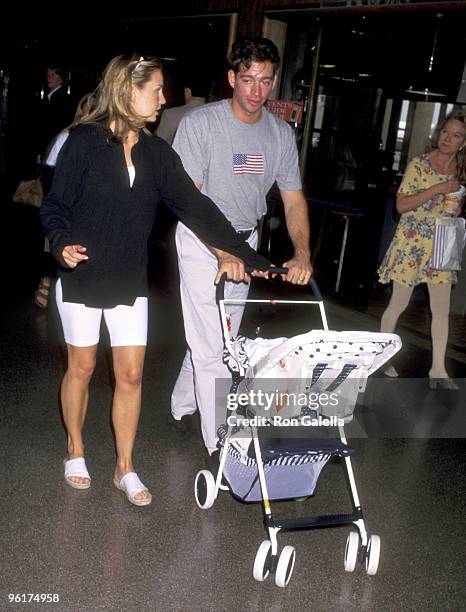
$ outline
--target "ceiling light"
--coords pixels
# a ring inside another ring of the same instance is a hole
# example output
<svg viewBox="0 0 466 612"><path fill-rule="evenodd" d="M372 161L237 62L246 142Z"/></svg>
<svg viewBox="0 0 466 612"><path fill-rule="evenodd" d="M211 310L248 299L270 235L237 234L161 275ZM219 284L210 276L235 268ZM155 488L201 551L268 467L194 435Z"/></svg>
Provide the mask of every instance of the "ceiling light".
<svg viewBox="0 0 466 612"><path fill-rule="evenodd" d="M427 87L423 90L417 90L410 86L409 88L405 90L406 92L421 95L435 97L447 97L447 94L439 93L430 91Z"/></svg>

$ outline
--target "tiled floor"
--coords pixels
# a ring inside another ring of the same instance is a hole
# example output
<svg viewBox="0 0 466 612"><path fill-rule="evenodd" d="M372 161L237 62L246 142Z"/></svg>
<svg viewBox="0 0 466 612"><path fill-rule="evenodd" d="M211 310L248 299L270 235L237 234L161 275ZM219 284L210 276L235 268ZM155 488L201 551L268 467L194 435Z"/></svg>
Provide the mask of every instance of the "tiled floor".
<svg viewBox="0 0 466 612"><path fill-rule="evenodd" d="M429 391L425 378L431 350L424 326L401 329L404 345L400 361L404 375L420 378L397 380L374 378L358 404L348 437L356 452L352 463L368 530L381 536L383 546L379 574L369 578L360 564L352 575L343 570L343 554L349 527L279 533L279 546L294 545L297 555L293 576L286 590L276 586L271 578L261 584L252 578L253 561L260 542L266 538L261 506L237 502L229 493L222 493L210 510L201 511L194 502L193 483L196 471L205 467L205 452L200 442L182 436L166 423L170 410L170 394L184 350L181 320L172 263L165 268L158 258L150 308L150 334L144 376L142 413L135 456L138 472L154 494L153 504L146 508L132 507L112 484L114 450L108 422L112 390L108 347L104 333L90 390L90 405L85 427L86 453L93 481L89 491L76 491L66 486L62 475L65 438L58 411L58 389L64 366L64 348L55 308L45 312L34 309L27 257L9 258L8 292L0 304L0 338L2 365L0 372L0 464L3 482L0 500L0 610L88 612L211 612L291 612L297 610L313 612L385 612L463 610L466 597L464 574L465 527L464 522L465 469L464 434L465 365L454 347L449 348L449 365L461 384L461 392ZM315 495L305 502L272 503L272 511L295 516L349 511L342 468L337 462L323 469ZM326 303L331 328L377 330L383 300L375 300L364 313L330 300ZM60 603L9 603L9 595L31 594L58 594ZM276 313L285 334L292 335L303 321L293 308ZM264 313L249 318L254 329ZM305 320L306 327L318 327L318 320Z"/></svg>
<svg viewBox="0 0 466 612"><path fill-rule="evenodd" d="M360 564L352 575L343 570L343 554L348 527L279 533L279 546L294 545L297 555L295 570L286 590L275 586L272 578L261 584L252 578L252 566L259 543L266 538L260 505L241 503L223 492L210 510L201 512L193 500L193 481L196 471L204 467L203 445L187 440L167 425L170 394L183 351L179 312L174 295L160 293L153 295L150 320L151 335L146 359L142 414L136 452L137 469L155 497L149 508L133 508L112 485L113 451L108 421L111 392L108 354L104 337L90 391L91 403L85 429L87 458L93 481L90 491L73 491L62 482L62 463L65 441L57 407L58 384L63 371L63 347L56 312L35 311L29 298L2 306L0 333L4 361L0 379L0 459L4 484L0 504L0 548L3 554L0 581L0 610L153 612L270 611L354 612L462 609L465 597L462 560L464 551L464 440L451 438L459 433L458 420L463 413L458 394L429 393L423 379L414 384L383 380L366 391L349 436L356 453L352 462L368 530L382 537L382 557L378 576L368 577ZM323 470L315 496L302 503L272 503L273 513L290 517L349 511L342 465L330 464ZM58 593L60 604L8 604L8 594ZM360 320L341 317L336 306L329 303L329 315L335 328L359 327ZM418 363L423 360L424 349L408 343L406 349ZM281 324L290 329L295 320L283 316ZM361 436L361 427L372 433Z"/></svg>

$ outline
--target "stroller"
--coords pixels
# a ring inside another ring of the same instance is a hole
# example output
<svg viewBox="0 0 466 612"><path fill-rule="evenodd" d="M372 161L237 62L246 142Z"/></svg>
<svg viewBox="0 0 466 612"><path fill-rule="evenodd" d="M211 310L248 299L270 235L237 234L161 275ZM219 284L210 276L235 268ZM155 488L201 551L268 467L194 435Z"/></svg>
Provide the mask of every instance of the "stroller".
<svg viewBox="0 0 466 612"><path fill-rule="evenodd" d="M254 562L253 577L259 582L274 574L276 586L284 587L288 584L294 568L295 548L286 544L278 555L278 531L340 525L354 525L359 531L349 531L344 554L344 570L353 572L358 559L365 564L367 575L376 575L380 554L380 536L367 534L354 477L350 456L354 451L347 443L343 426L352 420L358 393L364 391L367 377L389 360L402 347L398 335L369 332L343 332L329 331L322 297L314 280L309 281L316 299L310 301L284 300L224 300L224 278L219 283L217 294L225 344L225 361L233 372L233 382L229 396L226 423L218 428L220 451L219 469L216 477L206 469L197 473L194 489L197 505L204 510L210 508L221 490L228 490L242 502L262 502L268 538L259 545ZM225 303L304 304L318 306L324 330L315 330L290 338L262 339L230 338ZM321 471L335 457L343 457L353 509L353 513L277 520L272 513L270 500L300 500L313 496ZM339 438L317 437L316 432L329 429L339 431ZM278 273L285 273L286 269L273 269Z"/></svg>

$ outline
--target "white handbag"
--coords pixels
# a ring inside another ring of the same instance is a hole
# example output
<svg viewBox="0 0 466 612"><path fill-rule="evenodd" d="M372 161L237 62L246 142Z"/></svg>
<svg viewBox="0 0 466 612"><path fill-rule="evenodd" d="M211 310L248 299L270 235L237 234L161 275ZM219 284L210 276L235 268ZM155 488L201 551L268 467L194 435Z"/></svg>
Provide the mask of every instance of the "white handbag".
<svg viewBox="0 0 466 612"><path fill-rule="evenodd" d="M433 241L433 249L429 264L431 268L438 270L452 271L461 269L462 254L466 238L465 219L457 217L442 217L436 220Z"/></svg>

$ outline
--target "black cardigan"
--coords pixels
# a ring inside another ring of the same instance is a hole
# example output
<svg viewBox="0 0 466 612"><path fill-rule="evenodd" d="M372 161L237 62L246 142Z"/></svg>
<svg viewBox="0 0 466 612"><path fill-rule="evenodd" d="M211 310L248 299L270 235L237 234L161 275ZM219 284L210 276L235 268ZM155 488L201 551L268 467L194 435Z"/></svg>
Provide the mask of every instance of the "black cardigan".
<svg viewBox="0 0 466 612"><path fill-rule="evenodd" d="M158 203L162 199L177 216L207 244L237 255L253 268L263 270L269 267L269 262L257 253L239 236L214 203L197 189L185 171L178 156L165 141L140 131L138 141L132 149L132 158L136 173L133 187L130 186L123 145L112 141L110 131L97 124L85 124L74 129L65 144L58 160L51 189L45 198L40 209L41 221L50 242L52 252L61 264L66 267L61 254L66 245L80 244L86 247L89 259L72 269L64 267L59 271L65 301L85 304L90 307L111 308L120 304L132 305L137 297L147 295L147 243L153 224Z"/></svg>

